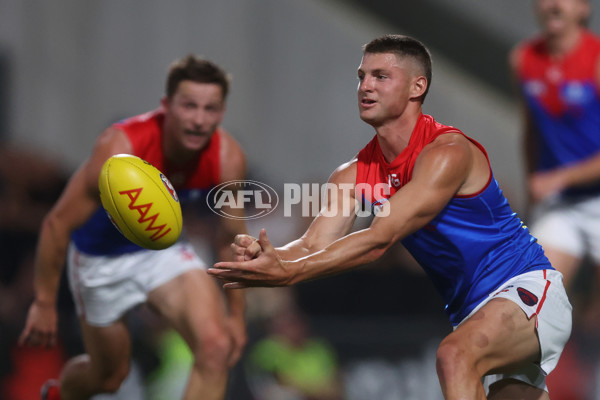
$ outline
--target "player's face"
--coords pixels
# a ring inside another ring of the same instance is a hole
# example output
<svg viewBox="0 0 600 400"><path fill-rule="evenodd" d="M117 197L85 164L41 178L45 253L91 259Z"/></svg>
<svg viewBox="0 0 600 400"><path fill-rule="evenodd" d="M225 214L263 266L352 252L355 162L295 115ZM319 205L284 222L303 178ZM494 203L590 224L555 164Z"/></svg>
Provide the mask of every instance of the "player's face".
<svg viewBox="0 0 600 400"><path fill-rule="evenodd" d="M588 0L536 0L536 11L540 25L545 32L552 35L558 35L579 26L584 19L586 19L589 13Z"/></svg>
<svg viewBox="0 0 600 400"><path fill-rule="evenodd" d="M173 97L163 99L163 105L165 109L165 134L172 136L184 149L196 151L203 149L214 132L222 121L225 110L225 104L221 87L217 84L207 83L199 83L191 81L181 81Z"/></svg>
<svg viewBox="0 0 600 400"><path fill-rule="evenodd" d="M409 101L410 95L411 75L409 66L410 61L400 58L393 54L387 53L368 53L363 56L361 64L358 69L358 106L361 119L374 127L380 126L391 120L399 118L404 111Z"/></svg>

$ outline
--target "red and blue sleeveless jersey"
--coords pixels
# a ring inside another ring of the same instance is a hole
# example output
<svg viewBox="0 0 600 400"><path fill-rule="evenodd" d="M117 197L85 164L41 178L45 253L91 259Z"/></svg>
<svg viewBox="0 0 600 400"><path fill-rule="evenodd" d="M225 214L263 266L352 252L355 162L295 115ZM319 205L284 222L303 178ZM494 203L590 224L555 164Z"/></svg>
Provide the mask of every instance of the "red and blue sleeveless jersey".
<svg viewBox="0 0 600 400"><path fill-rule="evenodd" d="M540 246L521 221L511 209L496 180L491 175L490 180L480 192L467 196L455 196L435 218L424 227L403 239L402 243L423 268L444 300L446 312L454 326L459 323L486 297L508 279L526 272L541 269L552 269ZM419 118L406 149L390 164L386 161L379 146L377 136L358 153L356 185L365 184L371 187L377 184L389 184L389 194L376 193L369 197L368 189L361 193L366 206L379 206L410 181L415 162L422 149L440 135L450 132L464 134L455 128L437 123L431 116L422 114ZM485 149L477 142L469 138L486 155Z"/></svg>
<svg viewBox="0 0 600 400"><path fill-rule="evenodd" d="M126 134L132 146L132 154L137 156L149 162L166 175L172 183L176 190L180 200L184 205L187 201L201 199L208 190L220 183L220 150L221 130L217 129L204 149L191 161L183 165L176 165L168 161L163 152L163 129L164 113L161 108L147 113L126 119L112 125ZM101 206L94 215L82 226L73 232L72 240L80 251L90 254L99 255L118 255L142 249L128 240L113 226Z"/></svg>
<svg viewBox="0 0 600 400"><path fill-rule="evenodd" d="M578 43L572 51L560 58L550 56L543 38L538 38L522 43L520 50L520 57L517 67L517 78L527 106L530 112L538 138L535 142L537 163L536 170L542 171L568 165L585 159L600 151L600 101L597 72L600 50L600 39L589 31L583 30ZM593 187L570 189L564 194L600 194L600 184Z"/></svg>

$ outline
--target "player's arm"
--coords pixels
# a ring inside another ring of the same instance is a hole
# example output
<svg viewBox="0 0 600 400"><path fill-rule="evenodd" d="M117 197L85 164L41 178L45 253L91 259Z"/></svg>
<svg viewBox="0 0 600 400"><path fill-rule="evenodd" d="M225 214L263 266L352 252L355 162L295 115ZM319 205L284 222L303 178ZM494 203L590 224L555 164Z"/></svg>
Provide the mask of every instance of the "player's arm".
<svg viewBox="0 0 600 400"><path fill-rule="evenodd" d="M457 193L467 192L482 187L489 177L489 167L480 163L477 168L473 168L474 163L473 146L461 135L448 134L437 139L423 150L419 156L415 165L411 181L394 194L375 218L369 228L347 235L335 241L321 250L296 260L287 260L280 258L262 230L259 241L264 251L255 259L247 262L221 263L215 265L214 274L226 280L236 282L225 285L231 287L291 285L298 282L339 273L360 265L368 263L378 258L394 243L421 228L433 219Z"/></svg>
<svg viewBox="0 0 600 400"><path fill-rule="evenodd" d="M350 232L356 219L355 208L356 158L342 165L333 172L328 181L329 185L336 193L328 196L322 208L302 237L284 246L277 249L279 256L285 259L295 259L306 256L321 250L336 240Z"/></svg>
<svg viewBox="0 0 600 400"><path fill-rule="evenodd" d="M527 173L531 174L535 169L537 155L535 153L535 148L534 144L537 139L532 118L520 88L519 86L518 71L518 66L521 61L523 48L521 46L517 46L509 53L509 64L514 91L518 99L519 111L521 115L523 139L523 145L525 164Z"/></svg>
<svg viewBox="0 0 600 400"><path fill-rule="evenodd" d="M246 304L244 291L236 290L225 290L230 319L229 324L232 338L234 342L234 348L229 358L229 365L233 366L239 359L247 341L245 325L245 310ZM231 135L222 130L221 135L220 162L221 182L236 180L244 180L246 176L246 158L240 145ZM231 242L237 234L246 234L247 230L244 218L245 213L243 208L235 208L224 206L222 211L239 218L219 218L219 225L217 231L217 252L220 260L232 260Z"/></svg>
<svg viewBox="0 0 600 400"><path fill-rule="evenodd" d="M518 100L518 107L521 118L522 146L522 152L525 166L527 182L527 192L531 202L536 202L540 195L534 189L533 184L538 157L536 144L539 139L538 134L535 128L530 110L526 103L524 96L519 85L518 71L518 67L521 62L523 47L519 45L513 49L509 55L509 64L514 90Z"/></svg>
<svg viewBox="0 0 600 400"><path fill-rule="evenodd" d="M85 161L71 177L59 199L44 219L41 228L34 263L34 301L29 314L27 322L20 341L33 345L46 345L53 344L56 326L55 305L62 271L65 261L71 233L89 219L99 206L98 181L100 170L105 160L113 154L131 152L131 146L123 133L114 129L108 129L99 138L89 159ZM48 315L44 311L51 311ZM48 316L47 320L44 315Z"/></svg>
<svg viewBox="0 0 600 400"><path fill-rule="evenodd" d="M224 131L221 131L220 168L221 172L220 179L221 183L236 180L242 180L246 179L246 157L240 145L231 135ZM223 217L219 218L219 225L217 231L217 251L219 259L224 260L232 260L231 244L237 234L245 235L247 230L244 218L246 211L242 208L232 207L228 204L223 206L223 211L228 215L232 215L238 218L227 218ZM239 292L227 292L235 297L239 297Z"/></svg>
<svg viewBox="0 0 600 400"><path fill-rule="evenodd" d="M357 160L353 159L337 168L330 176L328 183L331 188L335 188L336 192L327 197L320 211L304 234L299 238L283 246L276 249L277 253L281 258L290 260L300 258L321 250L336 240L350 232L356 218L354 210L355 198L356 166ZM259 243L253 243L257 239L244 235L237 235L233 247L240 260L249 260L257 256L261 250Z"/></svg>

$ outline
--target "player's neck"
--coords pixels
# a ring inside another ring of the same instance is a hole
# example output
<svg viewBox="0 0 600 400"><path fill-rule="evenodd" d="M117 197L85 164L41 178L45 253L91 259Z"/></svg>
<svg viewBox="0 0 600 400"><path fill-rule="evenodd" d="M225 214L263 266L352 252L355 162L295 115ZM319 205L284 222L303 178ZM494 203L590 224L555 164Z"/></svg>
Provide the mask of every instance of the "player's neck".
<svg viewBox="0 0 600 400"><path fill-rule="evenodd" d="M387 162L392 162L408 145L414 129L421 112L421 108L419 106L418 110L413 110L409 113L405 112L401 117L381 126L376 128L376 131L380 147Z"/></svg>
<svg viewBox="0 0 600 400"><path fill-rule="evenodd" d="M170 165L177 166L177 165L182 166L187 164L198 157L199 152L197 151L186 149L169 135L163 135L163 153L165 158Z"/></svg>
<svg viewBox="0 0 600 400"><path fill-rule="evenodd" d="M583 28L578 27L566 31L560 34L546 34L546 44L549 54L554 57L561 57L570 52L576 47L579 41L583 31Z"/></svg>

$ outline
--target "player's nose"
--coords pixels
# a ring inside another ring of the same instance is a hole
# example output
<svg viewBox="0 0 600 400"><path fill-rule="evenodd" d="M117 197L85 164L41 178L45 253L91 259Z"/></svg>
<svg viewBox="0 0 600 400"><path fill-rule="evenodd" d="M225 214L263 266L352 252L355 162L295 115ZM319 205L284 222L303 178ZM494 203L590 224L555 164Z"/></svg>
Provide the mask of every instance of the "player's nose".
<svg viewBox="0 0 600 400"><path fill-rule="evenodd" d="M192 118L192 122L196 128L200 128L204 126L208 123L208 117L207 113L203 110L197 110L194 114Z"/></svg>
<svg viewBox="0 0 600 400"><path fill-rule="evenodd" d="M369 92L373 90L373 80L368 77L364 77L359 83L359 84L358 88L359 92Z"/></svg>

